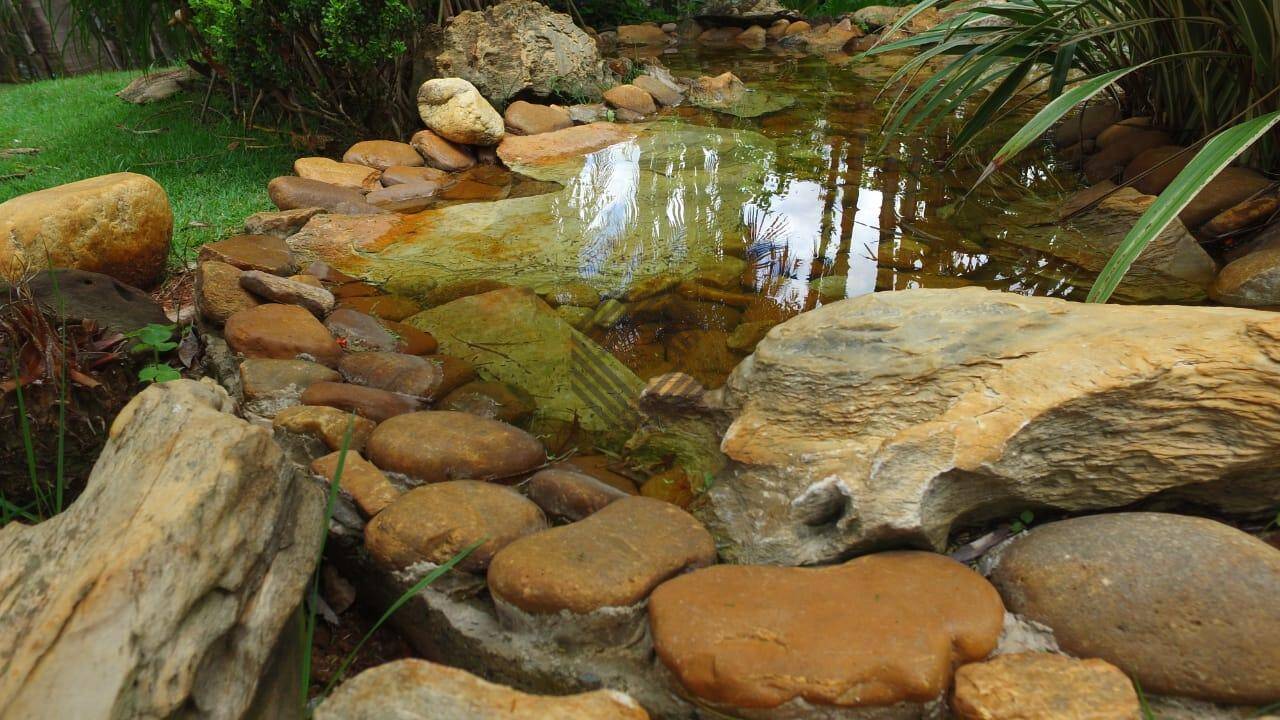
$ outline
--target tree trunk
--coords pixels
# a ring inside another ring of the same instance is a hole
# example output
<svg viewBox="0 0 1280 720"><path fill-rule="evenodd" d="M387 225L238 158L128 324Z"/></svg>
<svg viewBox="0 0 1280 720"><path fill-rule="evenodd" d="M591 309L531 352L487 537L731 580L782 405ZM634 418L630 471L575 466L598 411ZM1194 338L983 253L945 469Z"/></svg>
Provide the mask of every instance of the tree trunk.
<svg viewBox="0 0 1280 720"><path fill-rule="evenodd" d="M25 17L28 35L47 72L50 77L63 74L61 58L54 37L53 31L39 0L21 0L21 9Z"/></svg>

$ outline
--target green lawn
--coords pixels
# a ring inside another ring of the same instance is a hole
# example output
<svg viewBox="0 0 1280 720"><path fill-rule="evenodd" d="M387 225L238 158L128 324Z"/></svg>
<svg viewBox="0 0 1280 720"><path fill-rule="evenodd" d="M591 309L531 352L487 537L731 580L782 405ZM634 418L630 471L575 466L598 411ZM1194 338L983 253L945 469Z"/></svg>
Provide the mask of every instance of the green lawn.
<svg viewBox="0 0 1280 720"><path fill-rule="evenodd" d="M246 215L271 207L264 188L272 177L289 172L296 153L289 147L289 135L261 132L245 133L242 125L212 107L201 124L198 120L204 93L190 92L160 103L140 106L125 103L113 95L137 75L137 71L90 75L18 86L0 86L0 150L24 147L40 148L40 154L0 157L0 201L32 191L107 173L130 171L152 176L166 189L175 213L174 262L189 259L192 250L201 244L238 232Z"/></svg>

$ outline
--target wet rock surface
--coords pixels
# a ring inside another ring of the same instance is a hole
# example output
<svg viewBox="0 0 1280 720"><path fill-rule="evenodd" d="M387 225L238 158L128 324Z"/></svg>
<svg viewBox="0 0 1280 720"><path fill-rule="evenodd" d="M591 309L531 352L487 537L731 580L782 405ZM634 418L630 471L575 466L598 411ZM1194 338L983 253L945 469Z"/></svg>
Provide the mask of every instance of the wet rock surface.
<svg viewBox="0 0 1280 720"><path fill-rule="evenodd" d="M534 474L530 479L527 488L528 497L540 507L549 517L569 522L578 521L602 509L613 502L630 495L587 474L567 469L549 468Z"/></svg>
<svg viewBox="0 0 1280 720"><path fill-rule="evenodd" d="M267 235L238 235L230 238L200 246L199 257L201 261L218 261L246 271L255 270L283 276L294 274L298 270L288 244L278 237Z"/></svg>
<svg viewBox="0 0 1280 720"><path fill-rule="evenodd" d="M485 681L462 670L415 659L406 659L383 665L365 672L340 686L316 711L316 720L382 720L393 717L403 720L519 720L525 718L543 720L647 720L649 716L635 701L622 693L606 690L562 697L531 695Z"/></svg>
<svg viewBox="0 0 1280 720"><path fill-rule="evenodd" d="M1280 430L1263 408L1279 400L1271 380L1276 370L1270 339L1280 332L1271 314L1223 308L1097 306L969 289L880 293L825 306L775 327L728 379L721 399L730 421L719 447L732 464L708 492L708 505L698 512L727 544L729 555L748 562L814 563L890 538L942 545L956 520L971 522L1014 514L1018 508L1048 506L1074 510L1120 506L1159 493L1178 492L1201 503L1235 511L1260 511L1275 506L1277 488L1267 480ZM1060 382L1063 367L1071 369L1069 382ZM823 498L816 505L799 498Z"/></svg>
<svg viewBox="0 0 1280 720"><path fill-rule="evenodd" d="M419 356L387 352L362 352L345 356L338 367L348 382L392 392L408 397L429 400L435 398L444 382L444 372L440 366Z"/></svg>
<svg viewBox="0 0 1280 720"><path fill-rule="evenodd" d="M543 530L547 521L536 505L509 487L469 480L436 483L413 489L396 500L373 519L365 529L365 545L372 557L384 567L399 571L424 563L441 565L474 544L484 541L456 566L462 571L483 574L496 553L519 538Z"/></svg>
<svg viewBox="0 0 1280 720"><path fill-rule="evenodd" d="M1207 519L1156 513L1122 513L1076 518L1039 527L1004 550L990 576L1012 611L1052 628L1059 645L1073 655L1106 659L1140 683L1145 692L1194 697L1223 703L1263 704L1280 699L1280 656L1274 651L1280 639L1274 600L1280 588L1280 550L1230 527Z"/></svg>
<svg viewBox="0 0 1280 720"><path fill-rule="evenodd" d="M996 590L979 575L950 559L927 553L902 552L865 556L838 566L812 569L722 565L700 570L664 583L650 597L649 616L657 655L687 693L701 702L726 711L776 709L802 701L816 707L869 707L932 702L949 689L953 664L982 659L994 649L1002 627L1003 608Z"/></svg>
<svg viewBox="0 0 1280 720"><path fill-rule="evenodd" d="M397 416L379 425L368 445L368 456L379 468L403 474L422 482L439 482L452 479L497 479L516 478L546 463L546 454L540 442L524 431L501 422L464 413L444 411L424 411Z"/></svg>
<svg viewBox="0 0 1280 720"><path fill-rule="evenodd" d="M285 407L297 404L303 391L316 382L327 381L331 382L340 380L339 372L320 364L306 360L288 359L247 359L239 364L240 385L247 410L269 418Z"/></svg>
<svg viewBox="0 0 1280 720"><path fill-rule="evenodd" d="M421 406L421 402L412 397L371 387L347 383L322 381L311 384L302 394L300 400L305 405L334 407L347 412L352 412L376 422L380 422L396 416L417 411Z"/></svg>
<svg viewBox="0 0 1280 720"><path fill-rule="evenodd" d="M582 521L542 532L511 544L495 557L488 576L490 590L496 597L522 611L537 614L567 612L583 614L605 608L628 607L640 602L660 583L676 574L715 563L715 544L705 529L691 516L673 505L648 498L629 497L611 504Z"/></svg>

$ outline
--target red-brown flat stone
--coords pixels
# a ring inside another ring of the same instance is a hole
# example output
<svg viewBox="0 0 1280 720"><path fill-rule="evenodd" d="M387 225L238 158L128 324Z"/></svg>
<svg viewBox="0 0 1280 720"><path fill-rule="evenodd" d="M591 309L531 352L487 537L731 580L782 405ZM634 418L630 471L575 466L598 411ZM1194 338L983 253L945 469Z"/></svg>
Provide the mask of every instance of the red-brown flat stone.
<svg viewBox="0 0 1280 720"><path fill-rule="evenodd" d="M421 408L421 403L414 398L384 390L352 384L322 381L311 384L301 395L301 402L305 405L334 407L345 411L352 412L376 422L382 422L390 418L417 411Z"/></svg>
<svg viewBox="0 0 1280 720"><path fill-rule="evenodd" d="M332 335L310 312L298 306L275 304L264 304L240 311L228 318L225 327L225 338L232 350L246 357L259 358L291 359L304 356L334 368L342 356L342 349Z"/></svg>
<svg viewBox="0 0 1280 720"><path fill-rule="evenodd" d="M524 431L501 422L459 412L429 411L397 416L381 424L370 439L367 455L378 467L432 483L455 479L515 479L538 468L546 462L545 450L538 440Z"/></svg>

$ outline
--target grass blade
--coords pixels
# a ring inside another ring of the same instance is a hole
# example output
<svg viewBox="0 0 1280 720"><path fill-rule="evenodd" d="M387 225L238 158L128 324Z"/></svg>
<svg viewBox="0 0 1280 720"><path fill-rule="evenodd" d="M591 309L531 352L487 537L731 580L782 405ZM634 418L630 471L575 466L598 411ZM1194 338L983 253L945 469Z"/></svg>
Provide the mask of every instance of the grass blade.
<svg viewBox="0 0 1280 720"><path fill-rule="evenodd" d="M402 607L414 597L453 568L488 540L488 538L483 538L465 548L445 563L434 569L401 595L380 617L346 657L326 686L321 697L326 697L343 677L364 645L382 625L386 622Z"/></svg>
<svg viewBox="0 0 1280 720"><path fill-rule="evenodd" d="M304 641L302 662L301 704L305 716L308 703L308 697L311 681L313 644L318 612L320 588L321 565L341 479L354 432L355 413L349 413L348 422L340 448L334 475L328 488L323 524L323 531L315 565L310 593L306 599L308 608L304 618Z"/></svg>
<svg viewBox="0 0 1280 720"><path fill-rule="evenodd" d="M1248 121L1227 129L1210 140L1205 145L1151 206L1143 214L1121 243L1098 277L1087 298L1087 302L1103 303L1108 300L1135 260L1153 239L1159 236L1187 205L1228 165L1280 121L1280 110Z"/></svg>

